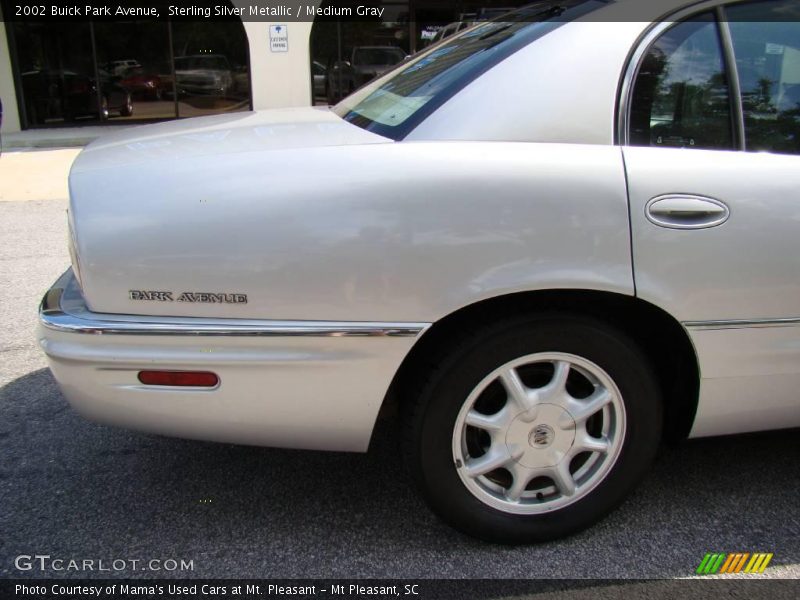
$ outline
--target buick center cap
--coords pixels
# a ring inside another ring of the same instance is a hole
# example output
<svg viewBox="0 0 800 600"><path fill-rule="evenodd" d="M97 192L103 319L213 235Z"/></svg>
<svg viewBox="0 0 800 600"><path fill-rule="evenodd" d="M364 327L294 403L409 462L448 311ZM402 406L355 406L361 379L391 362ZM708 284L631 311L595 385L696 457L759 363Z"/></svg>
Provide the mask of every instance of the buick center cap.
<svg viewBox="0 0 800 600"><path fill-rule="evenodd" d="M542 404L537 407L536 417L533 421L526 419L526 413L519 414L510 425L506 437L506 443L511 453L523 451L516 461L527 468L543 468L557 465L566 455L574 443L575 435L575 422L566 410L559 406L552 404Z"/></svg>
<svg viewBox="0 0 800 600"><path fill-rule="evenodd" d="M550 446L554 440L555 436L555 432L552 427L546 424L539 424L532 429L529 436L529 446L536 448L546 448Z"/></svg>

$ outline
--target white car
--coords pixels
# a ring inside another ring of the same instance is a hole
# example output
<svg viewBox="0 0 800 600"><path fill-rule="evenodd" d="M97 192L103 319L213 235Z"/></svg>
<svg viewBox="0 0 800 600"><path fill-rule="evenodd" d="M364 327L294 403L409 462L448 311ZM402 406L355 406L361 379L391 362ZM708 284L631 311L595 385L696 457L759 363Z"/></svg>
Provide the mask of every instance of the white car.
<svg viewBox="0 0 800 600"><path fill-rule="evenodd" d="M116 76L121 76L127 71L134 68L141 68L141 64L136 59L125 59L123 60L116 60L106 63L105 70Z"/></svg>
<svg viewBox="0 0 800 600"><path fill-rule="evenodd" d="M482 539L512 543L554 539L590 525L619 504L646 472L661 441L800 426L800 98L800 20L796 1L655 3L573 0L534 6L454 36L371 83L333 108L286 109L156 124L103 138L82 151L69 176L72 267L44 297L39 339L64 394L78 412L100 422L166 435L249 444L365 452L379 415L401 414L407 466L426 500L445 521ZM651 11L630 21L630 10Z"/></svg>
<svg viewBox="0 0 800 600"><path fill-rule="evenodd" d="M202 54L190 56L175 57L175 75L178 91L183 94L192 94L226 96L232 89L234 81L232 70L226 56L213 54Z"/></svg>

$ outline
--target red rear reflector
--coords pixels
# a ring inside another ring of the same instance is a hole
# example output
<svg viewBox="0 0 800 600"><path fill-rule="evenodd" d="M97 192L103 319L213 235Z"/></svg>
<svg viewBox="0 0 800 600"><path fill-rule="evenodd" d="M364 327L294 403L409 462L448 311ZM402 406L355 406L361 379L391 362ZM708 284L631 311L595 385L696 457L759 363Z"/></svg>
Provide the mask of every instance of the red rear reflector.
<svg viewBox="0 0 800 600"><path fill-rule="evenodd" d="M216 387L219 382L219 378L216 374L209 372L181 371L139 371L138 378L140 382L146 385L172 386L183 387Z"/></svg>

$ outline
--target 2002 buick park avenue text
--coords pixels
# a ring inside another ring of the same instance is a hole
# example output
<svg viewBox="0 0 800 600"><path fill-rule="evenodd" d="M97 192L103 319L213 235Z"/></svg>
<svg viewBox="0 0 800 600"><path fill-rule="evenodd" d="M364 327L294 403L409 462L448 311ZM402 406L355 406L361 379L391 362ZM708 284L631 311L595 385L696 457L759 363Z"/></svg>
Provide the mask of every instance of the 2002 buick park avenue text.
<svg viewBox="0 0 800 600"><path fill-rule="evenodd" d="M47 293L40 308L39 340L63 393L77 411L100 422L161 434L245 444L365 452L380 416L400 415L404 461L422 496L443 521L482 539L517 544L558 538L589 526L620 504L645 474L661 441L800 426L800 52L800 5L792 0L668 0L663 2L567 0L539 3L465 30L414 56L333 106L231 114L147 126L104 137L83 150L70 171L70 268ZM652 11L650 24L625 18L634 7Z"/></svg>

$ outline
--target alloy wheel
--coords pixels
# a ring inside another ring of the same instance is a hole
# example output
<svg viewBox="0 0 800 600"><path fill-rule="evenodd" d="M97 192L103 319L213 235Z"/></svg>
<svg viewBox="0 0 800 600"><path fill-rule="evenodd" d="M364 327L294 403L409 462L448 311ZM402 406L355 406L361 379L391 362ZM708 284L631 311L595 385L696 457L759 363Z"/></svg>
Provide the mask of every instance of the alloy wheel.
<svg viewBox="0 0 800 600"><path fill-rule="evenodd" d="M467 398L456 419L452 442L453 457L459 477L472 495L485 504L504 512L515 514L540 514L562 508L585 497L610 473L621 451L625 435L626 415L620 392L611 377L595 363L575 355L562 353L538 353L516 359L499 367L482 380Z"/></svg>

